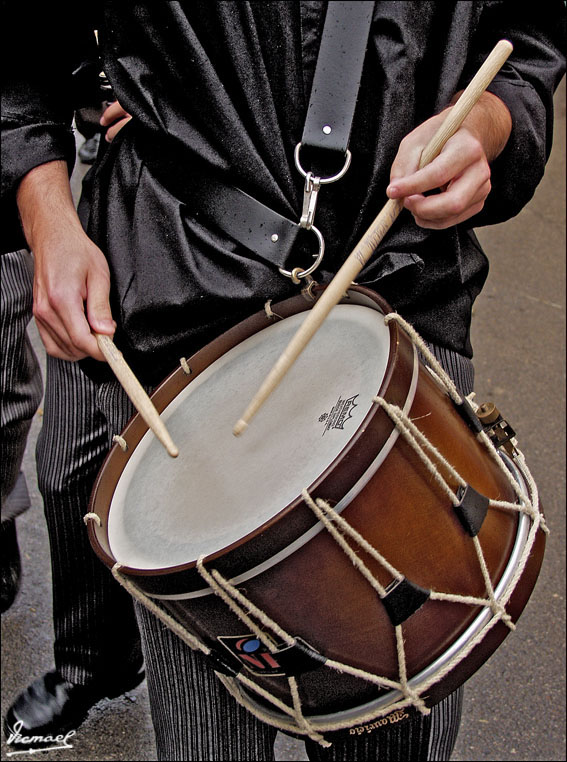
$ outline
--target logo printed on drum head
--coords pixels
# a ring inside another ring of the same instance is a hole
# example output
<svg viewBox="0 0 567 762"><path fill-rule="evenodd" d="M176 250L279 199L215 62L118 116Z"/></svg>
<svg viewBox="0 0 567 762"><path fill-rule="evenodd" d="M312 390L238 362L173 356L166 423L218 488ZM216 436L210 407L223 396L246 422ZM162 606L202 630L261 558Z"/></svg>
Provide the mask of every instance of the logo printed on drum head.
<svg viewBox="0 0 567 762"><path fill-rule="evenodd" d="M318 420L325 425L322 437L331 429L339 429L344 430L345 423L351 418L355 407L357 407L355 401L359 395L357 394L345 399L340 396L330 412L322 414Z"/></svg>

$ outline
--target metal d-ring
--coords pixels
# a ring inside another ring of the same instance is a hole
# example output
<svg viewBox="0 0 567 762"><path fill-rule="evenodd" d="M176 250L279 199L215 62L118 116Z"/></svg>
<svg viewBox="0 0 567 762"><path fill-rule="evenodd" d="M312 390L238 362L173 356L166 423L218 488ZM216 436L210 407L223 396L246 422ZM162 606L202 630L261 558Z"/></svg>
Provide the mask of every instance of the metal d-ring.
<svg viewBox="0 0 567 762"><path fill-rule="evenodd" d="M320 184L330 184L342 178L346 173L350 165L352 156L350 151L346 148L345 159L345 163L342 169L336 175L325 178L317 178ZM294 153L295 164L298 170L303 177L306 178L308 173L301 166L299 159L299 154L302 143L297 143Z"/></svg>
<svg viewBox="0 0 567 762"><path fill-rule="evenodd" d="M323 258L325 249L325 245L323 237L320 231L314 226L307 229L315 233L319 242L319 251L317 255L315 255L315 262L308 268L304 270L300 270L300 268L294 268L291 272L282 268L279 268L280 273L285 276L291 278L294 283L299 283L299 280L308 276L319 266Z"/></svg>

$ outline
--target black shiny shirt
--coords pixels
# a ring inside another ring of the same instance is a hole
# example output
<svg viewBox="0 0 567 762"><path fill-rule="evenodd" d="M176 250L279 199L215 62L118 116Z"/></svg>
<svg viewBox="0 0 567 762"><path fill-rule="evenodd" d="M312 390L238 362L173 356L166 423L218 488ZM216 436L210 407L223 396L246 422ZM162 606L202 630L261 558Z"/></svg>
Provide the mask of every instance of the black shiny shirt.
<svg viewBox="0 0 567 762"><path fill-rule="evenodd" d="M59 3L31 11L26 2L14 3L4 27L7 77L3 90L2 167L3 250L16 248L14 202L18 181L34 166L55 159L66 159L72 167L75 148L70 125L77 98L69 79L98 29L101 63L119 101L134 118L118 135L89 179L89 234L107 255L111 267L113 315L119 324L117 340L137 372L148 381L158 380L179 361L265 303L294 294L298 287L202 216L190 201L204 175L232 184L292 220L300 219L304 181L294 166L293 153L302 133L326 6L324 2L261 2L193 0L189 2L107 2L89 3L91 13ZM350 144L352 164L345 178L320 192L315 222L328 244L324 260L314 277L328 282L385 202L390 167L402 138L421 122L441 110L470 79L500 37L513 41L514 53L489 88L505 102L513 117L513 133L504 151L492 166L492 191L483 211L467 223L440 232L420 229L404 211L357 280L377 290L429 340L471 356L469 332L472 305L485 280L489 266L471 228L503 221L517 214L535 192L551 148L552 94L564 71L564 3L468 2L376 2Z"/></svg>

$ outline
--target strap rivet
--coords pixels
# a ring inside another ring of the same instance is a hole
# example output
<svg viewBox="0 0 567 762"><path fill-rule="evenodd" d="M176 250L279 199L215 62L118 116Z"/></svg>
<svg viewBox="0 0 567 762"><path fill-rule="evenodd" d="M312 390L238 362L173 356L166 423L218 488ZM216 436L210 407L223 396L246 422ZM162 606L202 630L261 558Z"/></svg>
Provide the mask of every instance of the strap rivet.
<svg viewBox="0 0 567 762"><path fill-rule="evenodd" d="M327 125L323 126L322 130L324 134L329 135L332 131L332 129L330 125Z"/></svg>
<svg viewBox="0 0 567 762"><path fill-rule="evenodd" d="M277 234L273 234L271 237L271 241L275 243L276 242L278 241L279 237Z"/></svg>

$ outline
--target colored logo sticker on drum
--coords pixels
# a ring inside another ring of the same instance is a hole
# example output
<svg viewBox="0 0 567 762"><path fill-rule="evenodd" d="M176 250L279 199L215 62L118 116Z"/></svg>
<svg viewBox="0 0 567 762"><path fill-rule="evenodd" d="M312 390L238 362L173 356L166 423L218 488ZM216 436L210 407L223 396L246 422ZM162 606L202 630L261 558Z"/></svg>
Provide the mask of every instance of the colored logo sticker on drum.
<svg viewBox="0 0 567 762"><path fill-rule="evenodd" d="M323 413L318 420L325 424L322 436L332 429L339 429L343 430L346 422L352 417L353 410L357 405L355 401L359 395L357 394L346 399L340 397L329 413Z"/></svg>
<svg viewBox="0 0 567 762"><path fill-rule="evenodd" d="M237 636L217 636L218 640L252 673L259 676L296 676L319 668L326 662L326 658L318 651L297 635L291 644L274 644L274 648L271 652L254 634Z"/></svg>
<svg viewBox="0 0 567 762"><path fill-rule="evenodd" d="M277 660L277 654L272 654L258 638L251 634L240 636L218 636L218 640L235 656L242 662L245 667L254 674L259 675L280 676L284 674L284 670Z"/></svg>

